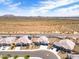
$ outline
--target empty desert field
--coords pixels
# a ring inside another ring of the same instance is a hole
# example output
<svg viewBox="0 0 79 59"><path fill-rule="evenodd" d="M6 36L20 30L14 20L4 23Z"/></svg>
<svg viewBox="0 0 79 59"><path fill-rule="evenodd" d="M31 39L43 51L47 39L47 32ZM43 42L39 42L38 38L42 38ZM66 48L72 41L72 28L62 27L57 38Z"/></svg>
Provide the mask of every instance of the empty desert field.
<svg viewBox="0 0 79 59"><path fill-rule="evenodd" d="M17 34L15 33L20 34L48 34L53 33L57 31L63 33L70 33L70 34L74 32L75 31L79 32L78 28L79 30L79 20L70 20L66 19L60 20L62 19L57 19L42 17L0 17L0 33L5 34L3 33L8 34Z"/></svg>

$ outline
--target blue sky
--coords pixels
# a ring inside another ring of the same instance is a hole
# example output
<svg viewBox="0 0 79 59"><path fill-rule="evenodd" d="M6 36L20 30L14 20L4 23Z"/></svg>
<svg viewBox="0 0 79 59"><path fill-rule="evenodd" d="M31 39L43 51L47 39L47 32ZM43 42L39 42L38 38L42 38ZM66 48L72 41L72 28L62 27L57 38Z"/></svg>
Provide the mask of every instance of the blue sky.
<svg viewBox="0 0 79 59"><path fill-rule="evenodd" d="M8 14L12 14L18 16L59 16L57 17L65 16L63 17L68 16L73 16L71 17L75 16L79 16L79 0L0 0L0 16L3 15Z"/></svg>

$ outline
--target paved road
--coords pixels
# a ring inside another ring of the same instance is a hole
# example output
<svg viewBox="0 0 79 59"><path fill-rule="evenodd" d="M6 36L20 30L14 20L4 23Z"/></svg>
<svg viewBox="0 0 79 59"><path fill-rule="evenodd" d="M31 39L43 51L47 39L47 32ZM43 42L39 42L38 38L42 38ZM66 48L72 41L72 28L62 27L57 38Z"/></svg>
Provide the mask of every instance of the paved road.
<svg viewBox="0 0 79 59"><path fill-rule="evenodd" d="M40 34L32 35L32 37L41 37L39 36L44 35L48 37L56 37L61 38L70 37L74 37L79 38L79 34L62 34L54 33L52 34ZM0 34L0 36L16 36L16 37L19 36L24 36L22 34L18 34L18 36L17 34L11 35L6 35L2 34L4 35ZM25 33L24 35L26 35ZM27 33L27 35L28 35L28 34Z"/></svg>
<svg viewBox="0 0 79 59"><path fill-rule="evenodd" d="M12 56L16 55L23 56L28 54L32 56L33 57L40 57L44 59L58 59L58 57L53 53L49 51L43 50L39 50L37 51L0 51L0 56L2 54L3 55L10 54Z"/></svg>

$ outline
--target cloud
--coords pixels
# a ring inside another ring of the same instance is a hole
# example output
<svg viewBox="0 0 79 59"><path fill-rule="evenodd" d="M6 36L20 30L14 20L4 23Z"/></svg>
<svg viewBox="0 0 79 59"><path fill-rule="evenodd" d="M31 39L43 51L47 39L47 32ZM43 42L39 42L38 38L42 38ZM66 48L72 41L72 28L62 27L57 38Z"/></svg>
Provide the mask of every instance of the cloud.
<svg viewBox="0 0 79 59"><path fill-rule="evenodd" d="M41 1L40 4L41 5L30 10L31 13L29 14L34 15L40 16L38 15L43 16L75 16L79 15L79 10L78 7L79 9L78 5L79 6L78 2L79 4L79 1L77 0L53 0L55 1L51 0L44 0L46 1ZM77 11L76 9L77 9L78 9Z"/></svg>
<svg viewBox="0 0 79 59"><path fill-rule="evenodd" d="M14 3L13 0L0 0L1 5L2 4L9 9L16 9L21 3L22 2L18 2Z"/></svg>
<svg viewBox="0 0 79 59"><path fill-rule="evenodd" d="M30 9L28 6L24 6L20 7L21 4L22 6L22 2L18 1L20 2L14 3L10 0L2 0L2 2L7 6L7 10L5 11L8 11L4 13L6 13L15 14L13 15L27 16L79 16L79 0L40 0L39 3L40 4L35 4L33 7L32 5ZM36 5L36 6L35 7L35 5ZM1 0L0 0L0 1L1 1Z"/></svg>
<svg viewBox="0 0 79 59"><path fill-rule="evenodd" d="M18 6L21 5L21 2L15 2L14 4L13 0L0 0L0 4L4 6L3 9L0 9L0 15L11 14L16 15L20 15L20 11L21 12L24 10ZM5 11L5 9L6 9L6 10ZM23 13L22 12L22 14L23 14Z"/></svg>
<svg viewBox="0 0 79 59"><path fill-rule="evenodd" d="M8 4L8 6L10 10L14 10L18 8L19 5L21 5L21 2L17 2L19 3Z"/></svg>
<svg viewBox="0 0 79 59"><path fill-rule="evenodd" d="M0 3L3 3L7 0L0 0Z"/></svg>
<svg viewBox="0 0 79 59"><path fill-rule="evenodd" d="M62 17L67 16L67 17L70 16L79 16L79 12L78 14L79 10L75 10L67 9L61 8L63 9L60 9L54 12L49 14L49 16L64 16Z"/></svg>
<svg viewBox="0 0 79 59"><path fill-rule="evenodd" d="M11 3L11 0L0 0L0 4L6 5Z"/></svg>

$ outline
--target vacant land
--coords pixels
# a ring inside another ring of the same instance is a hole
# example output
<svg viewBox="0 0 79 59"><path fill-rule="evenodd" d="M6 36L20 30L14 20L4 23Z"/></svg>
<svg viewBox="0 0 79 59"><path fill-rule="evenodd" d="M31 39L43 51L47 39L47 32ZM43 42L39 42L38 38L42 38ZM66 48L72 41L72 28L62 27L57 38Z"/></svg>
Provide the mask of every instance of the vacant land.
<svg viewBox="0 0 79 59"><path fill-rule="evenodd" d="M75 31L79 32L78 28L79 30L79 20L77 19L78 20L73 19L75 20L61 19L57 19L59 18L54 19L53 17L0 17L0 33L3 34L49 34L53 33L57 31L57 32L69 34L73 33Z"/></svg>

